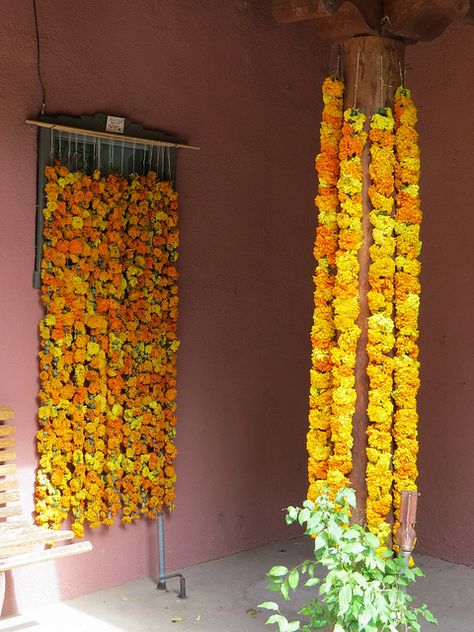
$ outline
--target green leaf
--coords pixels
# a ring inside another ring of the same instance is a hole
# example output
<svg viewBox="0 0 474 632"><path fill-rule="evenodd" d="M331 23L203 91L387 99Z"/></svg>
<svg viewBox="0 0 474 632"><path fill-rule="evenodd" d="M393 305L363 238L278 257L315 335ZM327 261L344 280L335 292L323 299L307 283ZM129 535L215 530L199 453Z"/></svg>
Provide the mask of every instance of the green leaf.
<svg viewBox="0 0 474 632"><path fill-rule="evenodd" d="M294 590L297 588L299 581L299 573L297 569L293 569L290 574L288 578L288 583L291 589Z"/></svg>
<svg viewBox="0 0 474 632"><path fill-rule="evenodd" d="M280 589L281 594L285 600L288 600L289 598L289 585L286 581L282 583Z"/></svg>
<svg viewBox="0 0 474 632"><path fill-rule="evenodd" d="M352 590L350 586L346 584L342 588L339 593L339 611L341 615L345 614L348 611L351 604L352 594Z"/></svg>
<svg viewBox="0 0 474 632"><path fill-rule="evenodd" d="M320 583L320 579L316 577L312 577L305 582L305 587L310 587L315 586Z"/></svg>
<svg viewBox="0 0 474 632"><path fill-rule="evenodd" d="M262 608L270 610L274 610L278 611L279 609L279 605L272 601L267 601L257 605L258 608Z"/></svg>
<svg viewBox="0 0 474 632"><path fill-rule="evenodd" d="M366 610L362 610L358 617L358 621L362 629L365 629L365 627L369 622L371 619L371 614L368 610L364 609Z"/></svg>
<svg viewBox="0 0 474 632"><path fill-rule="evenodd" d="M357 555L365 551L365 548L361 543L357 542L348 542L350 543L346 544L342 547L342 551L348 553L350 553L354 555Z"/></svg>
<svg viewBox="0 0 474 632"><path fill-rule="evenodd" d="M425 606L421 613L426 620L427 621L432 624L437 625L438 625L439 621L438 620Z"/></svg>
<svg viewBox="0 0 474 632"><path fill-rule="evenodd" d="M269 617L265 624L267 625L270 624L278 624L279 626L284 625L288 622L286 618L283 615L279 614L274 614Z"/></svg>
<svg viewBox="0 0 474 632"><path fill-rule="evenodd" d="M288 574L288 570L287 567L283 566L275 566L271 568L267 574L270 577L281 577Z"/></svg>
<svg viewBox="0 0 474 632"><path fill-rule="evenodd" d="M300 622L298 621L289 622L286 628L287 632L294 632L298 630L300 630Z"/></svg>
<svg viewBox="0 0 474 632"><path fill-rule="evenodd" d="M314 544L314 550L316 551L326 546L327 542L323 536L323 534L319 534L315 539Z"/></svg>
<svg viewBox="0 0 474 632"><path fill-rule="evenodd" d="M369 532L366 535L366 539L367 543L374 547L376 550L379 546L379 541L377 537L373 534Z"/></svg>

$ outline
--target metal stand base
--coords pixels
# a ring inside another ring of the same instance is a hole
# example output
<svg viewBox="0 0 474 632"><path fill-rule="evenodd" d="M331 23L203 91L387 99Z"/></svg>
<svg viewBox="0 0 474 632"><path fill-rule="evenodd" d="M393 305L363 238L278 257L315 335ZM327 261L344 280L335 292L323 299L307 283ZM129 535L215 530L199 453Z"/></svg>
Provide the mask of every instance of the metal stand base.
<svg viewBox="0 0 474 632"><path fill-rule="evenodd" d="M180 573L174 573L161 577L157 585L157 589L167 591L167 585L166 581L173 578L179 578L180 582L180 588L178 596L179 599L186 599L187 597L186 584L186 580L184 576Z"/></svg>
<svg viewBox="0 0 474 632"><path fill-rule="evenodd" d="M165 565L165 544L164 521L163 511L158 516L158 542L159 564L159 580L157 585L157 589L166 591L167 587L166 580L178 577L180 581L180 588L178 596L179 599L187 599L186 582L185 577L180 573L166 574Z"/></svg>

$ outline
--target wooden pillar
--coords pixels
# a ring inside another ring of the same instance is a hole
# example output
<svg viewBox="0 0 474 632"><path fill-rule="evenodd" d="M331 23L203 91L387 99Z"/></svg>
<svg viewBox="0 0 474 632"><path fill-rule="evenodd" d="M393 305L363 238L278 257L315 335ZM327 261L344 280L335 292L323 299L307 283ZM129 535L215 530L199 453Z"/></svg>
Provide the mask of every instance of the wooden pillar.
<svg viewBox="0 0 474 632"><path fill-rule="evenodd" d="M342 65L345 82L345 108L357 106L366 116L366 131L369 131L371 116L381 107L392 106L395 90L401 83L401 74L404 68L404 45L402 41L382 36L369 35L351 38L342 45ZM368 188L370 183L369 170L369 150L367 145L362 158L364 174L363 179L363 218L362 222L363 242L359 255L360 272L359 279L360 313L358 323L361 330L361 335L358 343L355 374L357 399L354 420L353 469L351 475L351 482L357 494L357 511L354 515L354 520L360 524L365 522L366 489L365 478L367 460L366 453L367 438L366 433L368 422L367 411L369 382L366 371L368 362L366 349L369 312L367 298L369 287L368 275L370 262L369 248L372 242L372 230L369 217L371 207L368 195Z"/></svg>

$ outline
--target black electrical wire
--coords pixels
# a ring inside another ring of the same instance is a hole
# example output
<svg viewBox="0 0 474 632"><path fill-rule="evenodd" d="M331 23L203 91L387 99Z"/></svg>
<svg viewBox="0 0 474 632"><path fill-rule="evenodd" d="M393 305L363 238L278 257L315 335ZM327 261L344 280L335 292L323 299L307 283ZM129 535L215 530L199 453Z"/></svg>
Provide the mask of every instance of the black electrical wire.
<svg viewBox="0 0 474 632"><path fill-rule="evenodd" d="M41 60L40 39L37 10L36 0L32 0L33 2L33 6L35 22L36 44L36 67L39 83L41 87L42 97L40 112L41 115L44 115L45 111L46 99L46 93L44 84L43 79L41 73Z"/></svg>

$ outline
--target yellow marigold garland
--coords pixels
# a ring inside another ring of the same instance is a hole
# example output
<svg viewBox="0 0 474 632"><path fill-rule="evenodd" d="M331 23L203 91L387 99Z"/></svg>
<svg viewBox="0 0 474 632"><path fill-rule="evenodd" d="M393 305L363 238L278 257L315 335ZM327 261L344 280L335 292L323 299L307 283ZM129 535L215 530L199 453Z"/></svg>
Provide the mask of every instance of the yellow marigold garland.
<svg viewBox="0 0 474 632"><path fill-rule="evenodd" d="M47 312L40 324L41 335L38 451L40 456L36 490L37 522L56 528L71 513L75 536L82 536L84 521L93 526L112 524L121 509L123 522L130 522L145 514L154 519L163 505L174 501L175 356L178 344L176 337L177 303L176 267L178 238L176 194L167 182L158 182L154 173L133 178L130 183L115 173L106 177L96 171L92 177L57 166L46 168L46 198L42 279L42 300Z"/></svg>
<svg viewBox="0 0 474 632"><path fill-rule="evenodd" d="M319 210L314 251L314 256L316 260L313 327L311 331L312 351L309 426L307 437L309 490L308 497L314 501L320 494L326 483L328 460L331 450L330 431L332 396L332 366L331 351L335 343L336 336L333 312L334 285L338 239L337 213L339 204L338 199L337 183L339 175L339 145L343 120L343 97L344 85L342 80L336 77L329 77L324 80L322 90L324 104L320 132L320 152L316 159L316 168L318 175L318 194L314 202Z"/></svg>
<svg viewBox="0 0 474 632"><path fill-rule="evenodd" d="M417 394L419 387L418 332L418 321L421 290L419 280L421 265L418 257L421 251L420 230L422 216L419 195L420 157L416 128L417 114L409 89L398 87L394 103L397 163L395 168L396 202L395 228L396 236L395 309L396 342L395 347L394 398L396 409L394 417L393 435L395 443L393 458L394 478L394 501L396 521L394 531L398 528L400 493L404 490L416 490L417 468L416 464L418 451L417 430L418 419L417 408Z"/></svg>
<svg viewBox="0 0 474 632"><path fill-rule="evenodd" d="M358 252L362 243L362 155L367 135L364 129L365 115L357 109L349 108L344 113L344 122L339 150L340 174L337 186L340 204L340 210L337 216L339 230L338 249L336 256L336 273L334 291L334 322L337 332L337 345L331 351L333 382L333 395L331 425L331 436L333 451L329 458L327 477L328 486L333 491L350 485L348 475L352 468L352 425L356 402L355 375L356 352L360 331L357 321L359 313L359 269Z"/></svg>
<svg viewBox="0 0 474 632"><path fill-rule="evenodd" d="M367 520L369 528L384 542L391 531L387 518L393 502L398 519L401 491L416 489L417 425L416 397L419 386L418 333L420 253L421 245L419 234L421 219L419 196L419 179L420 165L415 109L408 90L402 87L397 90L394 104L395 121L390 108L383 108L373 116L371 123L371 185L369 195L373 208L370 215L374 242L370 249L371 263L369 273L368 372L369 382L367 468ZM317 260L314 322L312 331L313 365L311 374L310 429L308 435L310 498L315 498L324 486L334 491L350 484L348 476L352 468L352 420L355 408L355 365L357 344L360 332L357 322L359 312L358 277L359 273L358 252L362 242L362 153L366 139L364 128L365 116L356 109L344 111L344 123L339 148L339 177L337 185L340 208L335 226L334 215L337 204L332 189L337 163L333 159L337 135L332 135L331 152L324 156L323 146L317 162L320 185L317 204L320 209L320 228L316 237L315 254ZM394 184L396 189L396 213L393 218ZM324 102L334 106L332 93ZM338 233L337 250L334 260L335 237ZM332 86L326 79L325 88Z"/></svg>
<svg viewBox="0 0 474 632"><path fill-rule="evenodd" d="M370 150L371 160L369 171L372 182L368 192L372 207L370 218L372 226L373 244L370 248L370 256L368 304L369 308L367 349L368 359L367 373L369 378L368 409L367 471L366 475L367 493L366 516L368 528L385 543L392 529L386 519L392 507L392 473L391 469L392 443L391 431L393 411L392 391L393 387L393 361L392 352L395 340L393 314L394 282L395 264L394 260L395 244L393 211L394 173L395 156L394 151L394 120L391 108L382 108L372 116L369 138L371 142Z"/></svg>

